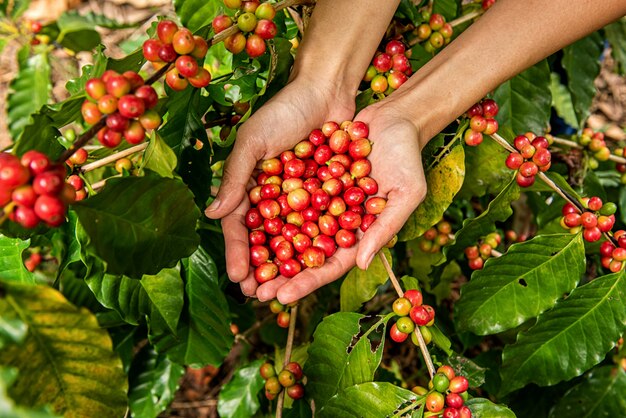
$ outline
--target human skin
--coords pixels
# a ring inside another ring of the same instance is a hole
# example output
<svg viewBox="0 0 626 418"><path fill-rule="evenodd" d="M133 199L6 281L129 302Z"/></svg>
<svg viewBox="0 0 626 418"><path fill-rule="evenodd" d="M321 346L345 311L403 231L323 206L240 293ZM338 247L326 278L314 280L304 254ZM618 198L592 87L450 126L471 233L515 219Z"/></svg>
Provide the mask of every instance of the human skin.
<svg viewBox="0 0 626 418"><path fill-rule="evenodd" d="M217 197L218 203L209 207L205 213L212 218L222 218L226 247L227 270L230 279L241 284L243 293L267 300L277 297L281 303L293 302L341 276L356 264L365 270L382 246L390 240L425 196L426 188L420 153L429 140L473 104L498 85L561 48L626 14L626 2L622 0L605 0L600 7L591 0L499 0L488 12L418 71L395 92L385 99L364 109L354 119L368 123L370 128L372 175L379 183L380 194L389 200L385 210L361 238L357 247L341 249L320 268L306 270L290 279L279 277L258 287L248 265L247 230L242 220L249 205L244 189L258 161L275 156L294 145L325 121L353 119L354 101L359 83L399 2L360 1L358 8L349 0L319 0L294 67L291 82L241 127L235 146L227 161L223 182Z"/></svg>

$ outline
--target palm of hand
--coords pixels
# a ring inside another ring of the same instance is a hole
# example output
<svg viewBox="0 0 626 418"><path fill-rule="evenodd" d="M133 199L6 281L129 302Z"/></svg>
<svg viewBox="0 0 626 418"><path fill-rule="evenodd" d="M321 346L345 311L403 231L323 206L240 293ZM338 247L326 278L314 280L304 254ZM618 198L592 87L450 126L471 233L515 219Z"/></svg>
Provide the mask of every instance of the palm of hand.
<svg viewBox="0 0 626 418"><path fill-rule="evenodd" d="M387 207L366 233L362 236L358 247L347 249L340 249L320 268L306 270L290 279L280 277L258 287L256 293L260 300L268 300L277 297L283 303L289 303L304 297L318 288L339 278L357 263L362 268L366 268L377 251L393 237L425 195L426 184L417 137L418 133L413 124L395 116L388 116L373 109L362 112L355 119L368 123L370 128L370 139L374 142L370 159L372 166L371 176L376 179L379 185L379 195L388 198Z"/></svg>
<svg viewBox="0 0 626 418"><path fill-rule="evenodd" d="M249 207L249 202L245 190L253 170L260 160L275 157L285 150L290 149L299 142L308 137L309 132L321 126L325 121L334 119L340 122L353 116L354 108L353 101L341 97L330 87L325 88L293 82L287 86L264 106L257 111L239 130L234 148L226 162L223 181L218 197L222 202L216 210L207 210L207 216L214 218L221 218L226 246L227 273L232 281L240 282L243 293L247 295L255 295L257 284L250 271L249 264L248 234L244 220L245 214Z"/></svg>

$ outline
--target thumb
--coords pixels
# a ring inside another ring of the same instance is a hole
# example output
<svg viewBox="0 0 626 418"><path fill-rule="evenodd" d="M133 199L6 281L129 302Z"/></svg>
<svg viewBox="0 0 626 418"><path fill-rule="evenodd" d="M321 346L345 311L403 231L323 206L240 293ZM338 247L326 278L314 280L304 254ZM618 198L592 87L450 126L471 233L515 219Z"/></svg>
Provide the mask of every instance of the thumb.
<svg viewBox="0 0 626 418"><path fill-rule="evenodd" d="M241 202L246 192L246 187L258 160L257 155L261 155L265 152L261 149L254 149L249 144L253 141L242 141L241 139L237 140L233 149L226 161L224 166L222 182L216 198L205 211L207 217L215 219L224 217L233 211Z"/></svg>

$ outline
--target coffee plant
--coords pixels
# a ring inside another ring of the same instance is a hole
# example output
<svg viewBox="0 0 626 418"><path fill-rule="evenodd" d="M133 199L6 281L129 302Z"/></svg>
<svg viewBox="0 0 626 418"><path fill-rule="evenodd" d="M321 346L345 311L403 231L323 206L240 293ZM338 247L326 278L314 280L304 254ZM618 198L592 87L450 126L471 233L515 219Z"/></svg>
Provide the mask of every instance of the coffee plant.
<svg viewBox="0 0 626 418"><path fill-rule="evenodd" d="M313 6L309 1L176 0L173 14L152 22L142 40L121 60L108 57L96 28L120 29L128 27L101 15L67 12L54 22L29 22L22 18L29 1L0 1L0 48L17 43L18 73L11 82L6 115L12 143L0 156L0 415L4 417L154 417L167 415L185 371L218 367L209 397L221 417L541 417L622 416L626 408L626 350L622 341L626 325L626 172L625 145L586 128L603 51L609 47L621 75L626 68L626 22L622 19L578 41L503 83L432 139L422 153L428 188L427 197L365 271L355 267L340 279L295 303L263 302L243 296L238 286L227 280L222 226L202 214L221 184L225 159L229 156L241 125L288 82L290 71ZM352 246L386 208L368 158L373 146L365 122L330 120L292 147L262 161L251 180L245 217L253 276L259 284L309 273L332 260L335 252ZM356 103L359 110L390 95L493 5L494 1L403 0L364 76ZM52 64L59 51L70 57L88 50L94 57L66 85L67 99L51 101ZM566 135L550 129L555 117L567 122L576 134Z"/></svg>

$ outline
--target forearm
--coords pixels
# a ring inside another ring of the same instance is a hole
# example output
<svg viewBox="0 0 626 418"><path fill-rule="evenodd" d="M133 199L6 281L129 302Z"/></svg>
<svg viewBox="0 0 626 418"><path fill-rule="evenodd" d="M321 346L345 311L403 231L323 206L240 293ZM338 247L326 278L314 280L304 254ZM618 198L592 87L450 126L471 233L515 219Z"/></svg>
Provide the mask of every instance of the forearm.
<svg viewBox="0 0 626 418"><path fill-rule="evenodd" d="M292 77L296 78L302 76L311 80L326 80L355 94L359 84L386 29L399 3L399 0L358 0L318 0L304 38L297 55Z"/></svg>
<svg viewBox="0 0 626 418"><path fill-rule="evenodd" d="M556 51L593 31L626 14L626 0L606 0L600 3L588 0L530 0L524 1L500 0L481 18L415 74L389 99L391 105L407 116L416 124L423 134L422 146L433 136L487 93L503 82Z"/></svg>

